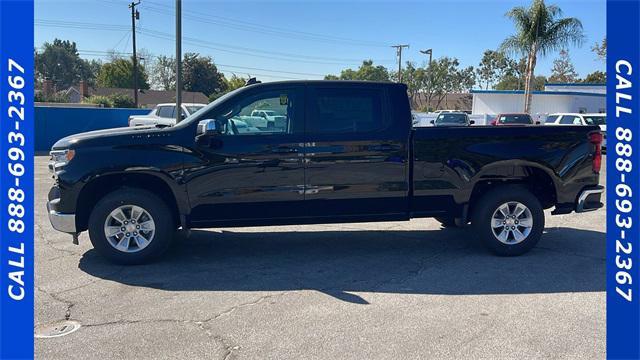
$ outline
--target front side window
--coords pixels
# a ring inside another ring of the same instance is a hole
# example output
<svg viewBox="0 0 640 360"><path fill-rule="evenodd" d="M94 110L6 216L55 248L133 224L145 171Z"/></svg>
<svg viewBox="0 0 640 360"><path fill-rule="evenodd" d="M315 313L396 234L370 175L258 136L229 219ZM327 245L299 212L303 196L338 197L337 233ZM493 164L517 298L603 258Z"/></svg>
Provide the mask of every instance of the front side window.
<svg viewBox="0 0 640 360"><path fill-rule="evenodd" d="M262 135L281 134L292 133L292 128L291 124L294 117L294 106L298 107L295 92L288 90L270 91L242 99L227 108L216 117L223 135ZM268 111L274 115L268 117L264 116L264 111Z"/></svg>
<svg viewBox="0 0 640 360"><path fill-rule="evenodd" d="M174 111L175 107L173 106L160 106L158 112L158 116L164 118L173 118L174 116Z"/></svg>
<svg viewBox="0 0 640 360"><path fill-rule="evenodd" d="M357 89L316 89L316 94L312 102L313 115L306 131L313 133L359 133L383 131L387 126L383 116L382 103L382 94L379 90Z"/></svg>

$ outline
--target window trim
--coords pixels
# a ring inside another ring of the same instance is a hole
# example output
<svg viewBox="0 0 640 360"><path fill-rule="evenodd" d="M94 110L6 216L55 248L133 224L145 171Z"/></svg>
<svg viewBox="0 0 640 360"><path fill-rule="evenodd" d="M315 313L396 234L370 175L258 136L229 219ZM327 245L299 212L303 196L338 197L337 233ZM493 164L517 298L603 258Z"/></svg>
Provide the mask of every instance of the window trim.
<svg viewBox="0 0 640 360"><path fill-rule="evenodd" d="M250 101L247 106L261 99L271 98L269 97L261 97L261 94L282 93L287 91L288 95L295 94L298 98L298 105L294 105L293 112L295 117L300 117L302 118L298 123L304 124L305 120L305 116L304 111L300 109L301 103L304 107L305 99L304 87L300 86L284 86L282 87L273 87L265 88L240 95L237 99L230 99L217 109L212 109L214 115L212 116L207 115L204 117L214 119L224 113L227 109L232 108L237 104L246 101ZM296 129L292 124L296 122L288 118L290 131L280 132L274 132L234 134L220 134L217 136L230 137L253 136L258 136L262 137L267 136L289 136L300 135L304 133L304 125L299 125L303 129Z"/></svg>
<svg viewBox="0 0 640 360"><path fill-rule="evenodd" d="M320 85L318 86L309 86L307 93L305 124L305 132L307 135L322 136L348 136L372 134L381 134L388 133L393 127L393 121L389 110L387 89L383 89L364 86L345 87L332 85ZM342 132L334 131L320 132L311 130L311 124L317 117L316 104L317 106L318 91L329 91L332 90L354 93L359 90L376 93L379 97L380 109L380 119L383 126L377 130L369 131L356 131Z"/></svg>

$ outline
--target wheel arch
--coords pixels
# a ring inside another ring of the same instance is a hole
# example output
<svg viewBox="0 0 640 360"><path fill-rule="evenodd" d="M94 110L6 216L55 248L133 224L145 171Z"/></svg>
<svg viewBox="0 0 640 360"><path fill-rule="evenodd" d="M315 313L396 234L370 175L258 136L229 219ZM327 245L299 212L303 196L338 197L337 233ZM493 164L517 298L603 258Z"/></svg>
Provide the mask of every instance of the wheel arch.
<svg viewBox="0 0 640 360"><path fill-rule="evenodd" d="M540 202L543 209L551 208L557 204L557 193L558 185L551 170L536 163L522 162L517 163L503 164L494 166L484 170L477 176L478 180L473 184L468 201L469 207L469 214L471 214L476 203L484 193L499 186L510 185L518 185L522 186L532 193Z"/></svg>
<svg viewBox="0 0 640 360"><path fill-rule="evenodd" d="M160 174L149 172L121 172L119 173L112 173L95 177L85 184L79 194L76 205L76 226L79 231L85 231L88 227L89 217L94 206L98 201L108 194L122 188L136 188L150 191L162 199L170 209L177 225L181 222L181 216L185 205L179 201L181 195L177 194L179 190L172 187L166 179Z"/></svg>

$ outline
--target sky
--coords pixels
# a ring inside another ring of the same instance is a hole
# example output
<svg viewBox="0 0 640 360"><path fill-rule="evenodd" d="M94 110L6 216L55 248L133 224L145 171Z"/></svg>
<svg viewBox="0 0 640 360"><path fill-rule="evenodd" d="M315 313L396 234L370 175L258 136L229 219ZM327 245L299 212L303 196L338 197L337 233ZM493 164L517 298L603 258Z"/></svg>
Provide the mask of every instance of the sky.
<svg viewBox="0 0 640 360"><path fill-rule="evenodd" d="M357 68L364 58L392 69L397 69L396 52L390 45L409 44L402 54L403 63L408 60L422 66L428 60L419 50L433 48L433 58L445 56L458 58L462 66L477 66L485 50L498 48L503 39L515 32L514 24L503 15L514 6L528 6L530 1L492 0L474 1L470 0L397 2L345 1L339 2L317 1L207 1L183 0L183 53L194 52L210 57L226 75L255 76L262 80L305 79L320 79L327 74L339 74L343 68ZM35 0L35 48L56 38L75 41L82 58L108 60L107 51L126 53L132 52L130 0L96 0L74 1ZM592 45L606 36L606 0L557 0L546 3L559 5L566 17L576 17L582 21L586 38L583 47L569 47L569 54L580 77L597 70L604 71L605 66L591 50ZM137 23L137 48L150 57L175 54L175 2L171 0L139 0L140 19ZM557 54L538 59L536 74L549 76Z"/></svg>

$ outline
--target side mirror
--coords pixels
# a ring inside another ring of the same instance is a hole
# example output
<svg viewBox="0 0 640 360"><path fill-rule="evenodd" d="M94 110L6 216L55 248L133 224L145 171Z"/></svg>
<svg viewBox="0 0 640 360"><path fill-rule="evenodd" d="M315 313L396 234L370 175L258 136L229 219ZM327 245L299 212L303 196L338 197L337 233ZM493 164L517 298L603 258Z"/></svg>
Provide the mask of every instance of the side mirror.
<svg viewBox="0 0 640 360"><path fill-rule="evenodd" d="M197 126L197 135L213 135L218 133L217 125L215 120L211 119L207 119L199 122Z"/></svg>
<svg viewBox="0 0 640 360"><path fill-rule="evenodd" d="M475 124L475 121L473 120L471 120L469 121L470 125L471 125Z"/></svg>
<svg viewBox="0 0 640 360"><path fill-rule="evenodd" d="M187 115L183 113L181 115L181 119L183 120L187 118Z"/></svg>
<svg viewBox="0 0 640 360"><path fill-rule="evenodd" d="M431 124L435 124L435 120L431 120L430 122Z"/></svg>
<svg viewBox="0 0 640 360"><path fill-rule="evenodd" d="M490 124L495 126L496 124L497 126L497 122L498 121L494 120L493 121L492 120Z"/></svg>
<svg viewBox="0 0 640 360"><path fill-rule="evenodd" d="M540 125L541 123L539 120L537 121L535 121L535 125Z"/></svg>

